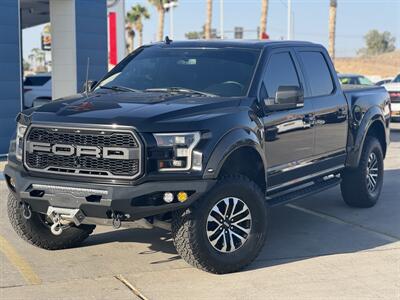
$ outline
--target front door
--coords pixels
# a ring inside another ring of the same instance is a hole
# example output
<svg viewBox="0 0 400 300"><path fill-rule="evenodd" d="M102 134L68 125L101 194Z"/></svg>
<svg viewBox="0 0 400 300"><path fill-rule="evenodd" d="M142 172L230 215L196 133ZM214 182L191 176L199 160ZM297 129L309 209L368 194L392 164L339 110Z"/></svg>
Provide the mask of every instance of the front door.
<svg viewBox="0 0 400 300"><path fill-rule="evenodd" d="M287 184L296 179L307 175L303 168L313 156L314 148L313 106L311 101L305 99L304 106L289 110L269 112L265 110L264 123L265 148L268 167L268 187L270 190L281 186ZM280 86L296 86L304 90L303 80L293 53L289 50L274 51L269 57L263 77L263 82L260 92L260 99L274 98L277 90Z"/></svg>

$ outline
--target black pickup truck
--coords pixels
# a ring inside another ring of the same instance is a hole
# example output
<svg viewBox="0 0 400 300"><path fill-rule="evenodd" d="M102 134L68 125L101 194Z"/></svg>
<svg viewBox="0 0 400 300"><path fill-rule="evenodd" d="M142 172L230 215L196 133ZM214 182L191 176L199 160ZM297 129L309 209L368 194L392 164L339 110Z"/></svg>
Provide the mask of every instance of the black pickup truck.
<svg viewBox="0 0 400 300"><path fill-rule="evenodd" d="M57 249L75 246L89 236L97 225L160 227L171 229L177 251L189 264L213 273L225 273L239 270L254 260L264 245L271 207L302 198L340 184L344 202L352 207L371 207L377 202L382 188L384 167L383 162L389 142L390 97L383 87L348 87L343 92L329 56L322 46L308 42L270 41L196 41L174 42L169 41L142 47L133 52L98 82L86 82L86 92L19 113L15 138L11 143L5 175L9 189L8 212L11 223L18 234L32 244L47 249Z"/></svg>

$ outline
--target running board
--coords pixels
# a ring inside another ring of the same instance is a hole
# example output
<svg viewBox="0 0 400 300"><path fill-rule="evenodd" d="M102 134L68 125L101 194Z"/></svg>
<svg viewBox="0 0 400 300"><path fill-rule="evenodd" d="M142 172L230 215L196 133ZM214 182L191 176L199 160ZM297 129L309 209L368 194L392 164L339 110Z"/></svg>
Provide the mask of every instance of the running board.
<svg viewBox="0 0 400 300"><path fill-rule="evenodd" d="M290 192L280 192L275 195L271 195L266 197L267 203L272 207L285 204L294 201L307 197L333 187L337 185L341 182L340 178L335 177L330 179L318 182L312 184L302 188L296 189Z"/></svg>

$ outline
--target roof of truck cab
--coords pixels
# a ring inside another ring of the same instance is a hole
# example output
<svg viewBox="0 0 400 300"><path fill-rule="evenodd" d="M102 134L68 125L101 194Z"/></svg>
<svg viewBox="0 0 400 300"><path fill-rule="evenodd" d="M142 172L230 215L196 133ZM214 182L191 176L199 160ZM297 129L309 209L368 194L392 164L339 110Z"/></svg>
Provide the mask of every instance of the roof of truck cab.
<svg viewBox="0 0 400 300"><path fill-rule="evenodd" d="M230 47L245 48L262 49L269 46L280 46L284 47L297 46L322 46L311 42L301 41L284 41L262 40L187 40L185 41L173 41L168 44L164 42L159 42L152 45L164 45L170 47L182 48L183 47L192 47L219 48Z"/></svg>

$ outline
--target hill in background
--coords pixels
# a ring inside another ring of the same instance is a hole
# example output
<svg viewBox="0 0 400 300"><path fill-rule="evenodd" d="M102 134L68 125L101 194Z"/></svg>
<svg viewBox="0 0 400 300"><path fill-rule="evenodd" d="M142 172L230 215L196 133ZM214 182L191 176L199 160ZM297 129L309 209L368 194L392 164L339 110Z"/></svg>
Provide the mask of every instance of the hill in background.
<svg viewBox="0 0 400 300"><path fill-rule="evenodd" d="M335 67L337 72L342 73L355 73L364 75L369 77L378 79L379 77L383 78L388 77L393 77L400 73L400 51L396 51L375 56L364 57L344 58L335 58Z"/></svg>

